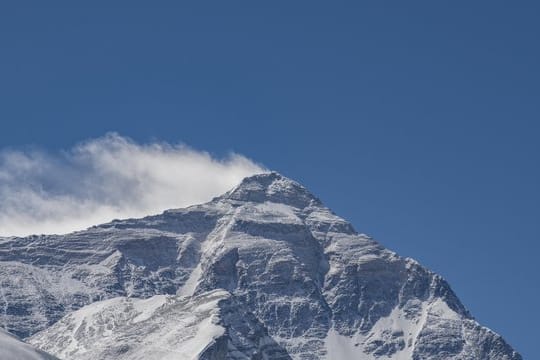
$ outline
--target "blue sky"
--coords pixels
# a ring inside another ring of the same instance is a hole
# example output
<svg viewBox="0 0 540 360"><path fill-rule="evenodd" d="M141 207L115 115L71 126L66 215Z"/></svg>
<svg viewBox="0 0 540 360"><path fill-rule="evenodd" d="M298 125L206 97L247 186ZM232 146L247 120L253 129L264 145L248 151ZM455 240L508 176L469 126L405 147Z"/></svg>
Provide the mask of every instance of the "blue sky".
<svg viewBox="0 0 540 360"><path fill-rule="evenodd" d="M50 3L23 1L0 5L0 145L3 150L36 147L53 152L71 148L77 142L114 131L142 143L157 139L173 143L183 142L221 158L233 150L305 184L339 214L352 222L358 230L372 235L389 248L416 259L444 276L478 320L500 333L527 359L540 358L537 342L539 284L540 182L540 47L540 6L534 1L511 2L495 1L461 2L303 2L152 2L94 2L86 5L71 1Z"/></svg>

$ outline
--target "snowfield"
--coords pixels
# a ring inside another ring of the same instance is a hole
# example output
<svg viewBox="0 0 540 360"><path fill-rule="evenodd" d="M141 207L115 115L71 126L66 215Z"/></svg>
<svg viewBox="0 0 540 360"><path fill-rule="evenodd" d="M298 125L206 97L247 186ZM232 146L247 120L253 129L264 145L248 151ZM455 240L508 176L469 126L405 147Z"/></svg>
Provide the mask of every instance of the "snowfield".
<svg viewBox="0 0 540 360"><path fill-rule="evenodd" d="M136 299L120 297L94 303L86 306L68 315L48 329L31 337L29 342L64 359L161 359L165 360L180 359L196 359L224 333L225 329L217 324L218 309L217 302L229 296L225 291L218 291L192 298L176 298L172 296L157 295L147 299Z"/></svg>

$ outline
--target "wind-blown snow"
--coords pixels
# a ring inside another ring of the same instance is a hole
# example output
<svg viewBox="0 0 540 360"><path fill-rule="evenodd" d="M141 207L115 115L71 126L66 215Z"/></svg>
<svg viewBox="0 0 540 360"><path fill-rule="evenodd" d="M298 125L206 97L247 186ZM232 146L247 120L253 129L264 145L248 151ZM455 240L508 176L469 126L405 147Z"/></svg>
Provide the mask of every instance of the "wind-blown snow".
<svg viewBox="0 0 540 360"><path fill-rule="evenodd" d="M50 154L43 151L9 151L0 149L0 236L20 236L34 234L67 233L118 218L137 217L160 212L166 209L187 206L207 201L236 185L242 178L265 170L260 166L239 154L231 154L223 159L218 159L205 152L195 150L183 145L172 145L161 142L140 144L114 133L110 133L103 137L86 141L61 154Z"/></svg>

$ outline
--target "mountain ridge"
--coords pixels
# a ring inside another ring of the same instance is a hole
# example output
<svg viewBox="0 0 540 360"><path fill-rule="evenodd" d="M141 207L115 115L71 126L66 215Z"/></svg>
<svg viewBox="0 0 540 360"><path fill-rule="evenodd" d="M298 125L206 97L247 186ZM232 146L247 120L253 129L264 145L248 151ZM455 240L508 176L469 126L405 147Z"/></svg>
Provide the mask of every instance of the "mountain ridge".
<svg viewBox="0 0 540 360"><path fill-rule="evenodd" d="M338 359L352 356L370 359L470 359L517 360L522 358L500 336L477 324L443 278L426 269L412 259L400 257L366 235L358 233L351 224L336 215L302 185L275 172L246 177L238 186L206 203L138 219L117 220L68 235L0 239L0 275L18 277L19 282L9 284L7 294L3 290L4 311L1 318L8 329L24 337L32 336L29 342L44 349L53 348L59 331L68 337L75 335L55 327L76 311L99 301L116 298L150 298L167 294L184 298L194 298L220 289L227 292L262 328L278 349L282 349L293 359ZM256 340L238 340L249 336L231 331L237 335L225 337L226 346L222 346L212 355L216 359L240 359L263 355L258 349L251 353L228 350ZM337 349L347 349L345 354L336 353ZM227 334L231 326L223 325ZM69 355L77 360L77 352Z"/></svg>

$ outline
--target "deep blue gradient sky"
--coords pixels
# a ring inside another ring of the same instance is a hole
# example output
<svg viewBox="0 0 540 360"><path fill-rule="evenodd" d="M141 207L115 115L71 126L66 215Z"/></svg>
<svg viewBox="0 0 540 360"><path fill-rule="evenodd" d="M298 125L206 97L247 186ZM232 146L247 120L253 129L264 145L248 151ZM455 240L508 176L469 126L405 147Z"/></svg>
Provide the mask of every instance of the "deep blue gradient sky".
<svg viewBox="0 0 540 360"><path fill-rule="evenodd" d="M217 1L213 2L113 2L42 2L19 1L0 4L0 146L15 148L32 144L53 151L69 148L79 141L114 131L142 142L154 139L184 143L220 156L234 150L305 184L333 210L398 253L412 257L444 276L478 320L501 334L527 359L540 359L538 346L540 249L540 6L536 1L416 2Z"/></svg>

